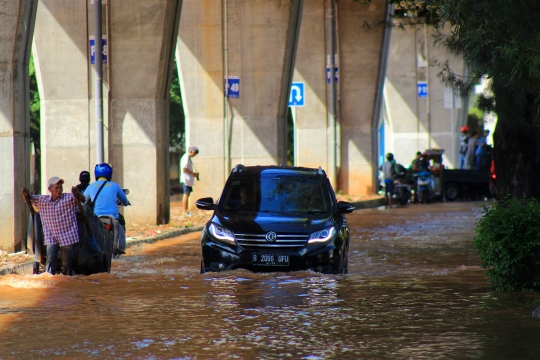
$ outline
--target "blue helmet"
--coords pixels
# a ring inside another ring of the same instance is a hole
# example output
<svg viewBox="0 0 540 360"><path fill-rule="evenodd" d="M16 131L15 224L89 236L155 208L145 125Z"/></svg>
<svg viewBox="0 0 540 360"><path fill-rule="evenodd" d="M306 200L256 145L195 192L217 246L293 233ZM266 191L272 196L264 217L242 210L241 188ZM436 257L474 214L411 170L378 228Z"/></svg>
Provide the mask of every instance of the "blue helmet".
<svg viewBox="0 0 540 360"><path fill-rule="evenodd" d="M97 180L101 177L105 177L108 181L111 181L112 176L113 172L113 166L107 163L96 164L94 172L96 181Z"/></svg>

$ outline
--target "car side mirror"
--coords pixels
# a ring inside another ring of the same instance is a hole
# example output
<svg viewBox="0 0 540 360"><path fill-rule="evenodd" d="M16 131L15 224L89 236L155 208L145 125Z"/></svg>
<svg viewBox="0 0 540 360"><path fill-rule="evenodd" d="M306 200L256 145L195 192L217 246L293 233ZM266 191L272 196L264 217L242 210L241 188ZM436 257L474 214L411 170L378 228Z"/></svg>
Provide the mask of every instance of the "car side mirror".
<svg viewBox="0 0 540 360"><path fill-rule="evenodd" d="M339 201L337 207L337 212L341 214L350 213L351 213L355 210L355 206L349 202Z"/></svg>
<svg viewBox="0 0 540 360"><path fill-rule="evenodd" d="M213 210L217 207L216 206L212 197L206 197L208 198L204 198L198 199L195 203L197 208L203 210Z"/></svg>

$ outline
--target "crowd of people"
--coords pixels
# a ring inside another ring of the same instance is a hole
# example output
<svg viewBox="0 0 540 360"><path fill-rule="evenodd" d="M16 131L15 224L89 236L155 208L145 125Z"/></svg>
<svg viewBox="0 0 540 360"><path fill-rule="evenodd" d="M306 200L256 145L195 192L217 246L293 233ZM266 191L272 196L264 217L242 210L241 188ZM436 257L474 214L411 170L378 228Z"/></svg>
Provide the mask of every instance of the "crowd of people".
<svg viewBox="0 0 540 360"><path fill-rule="evenodd" d="M469 128L465 125L461 127L460 145L458 169L477 170L489 170L491 165L491 161L492 147L488 144L489 130L484 130L482 133L482 137L476 130L469 134Z"/></svg>
<svg viewBox="0 0 540 360"><path fill-rule="evenodd" d="M492 147L488 142L490 130L483 130L481 135L475 131L470 132L468 126L462 126L459 141L459 156L458 169L475 170L491 170L493 173L492 158ZM388 206L393 205L392 198L394 192L395 182L398 177L398 165L392 153L386 154L386 161L378 168L382 173L382 179L384 183L384 191ZM425 153L418 151L415 157L412 161L408 169L413 179L417 179L413 175L425 172L429 172L435 176L440 175L442 168L442 164L435 161L430 164L430 159L434 159ZM416 181L412 185L415 190L417 186Z"/></svg>

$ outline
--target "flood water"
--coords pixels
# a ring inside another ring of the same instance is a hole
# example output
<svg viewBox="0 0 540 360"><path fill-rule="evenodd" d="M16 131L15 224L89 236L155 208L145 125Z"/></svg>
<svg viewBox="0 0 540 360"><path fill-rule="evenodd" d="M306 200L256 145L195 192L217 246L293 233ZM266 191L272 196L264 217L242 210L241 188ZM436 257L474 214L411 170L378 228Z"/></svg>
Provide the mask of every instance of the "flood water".
<svg viewBox="0 0 540 360"><path fill-rule="evenodd" d="M518 359L540 358L540 319L531 318L532 311L540 304L540 293L496 293L489 289L475 248L471 245L476 220L480 213L478 206L470 201L424 205L410 205L405 208L359 210L348 216L351 235L349 275L323 275L311 272L254 273L242 270L200 275L200 232L129 249L127 256L114 260L111 274L72 277L41 275L8 275L0 278L0 358L55 358L218 359L229 358L252 359Z"/></svg>

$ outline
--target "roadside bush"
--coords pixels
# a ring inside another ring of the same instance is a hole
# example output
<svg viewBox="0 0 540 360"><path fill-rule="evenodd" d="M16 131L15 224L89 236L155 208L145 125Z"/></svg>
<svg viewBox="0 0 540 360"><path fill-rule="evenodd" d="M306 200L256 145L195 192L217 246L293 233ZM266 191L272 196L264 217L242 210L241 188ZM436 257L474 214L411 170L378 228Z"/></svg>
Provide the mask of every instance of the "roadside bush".
<svg viewBox="0 0 540 360"><path fill-rule="evenodd" d="M483 217L478 220L476 228L477 235L473 241L473 245L478 249L483 268L487 269L488 282L499 291L540 290L540 205L536 199L519 199L510 197L490 207L483 206Z"/></svg>

